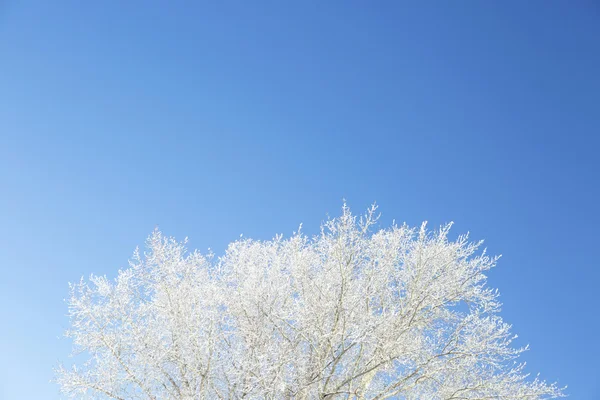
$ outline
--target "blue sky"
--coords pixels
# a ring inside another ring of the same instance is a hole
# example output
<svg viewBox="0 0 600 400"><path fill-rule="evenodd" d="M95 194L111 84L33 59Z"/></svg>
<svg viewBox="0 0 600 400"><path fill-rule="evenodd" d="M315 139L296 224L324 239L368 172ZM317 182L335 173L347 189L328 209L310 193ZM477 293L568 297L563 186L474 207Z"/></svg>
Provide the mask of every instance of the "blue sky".
<svg viewBox="0 0 600 400"><path fill-rule="evenodd" d="M470 231L474 239L485 239L490 252L504 255L489 281L502 293L503 316L519 335L518 343L532 345L526 356L528 371L568 386L573 399L600 398L599 369L598 226L600 103L600 6L592 1L464 2L131 2L29 1L3 1L0 6L0 282L0 399L59 399L57 387L48 382L59 359L68 362L69 342L58 338L66 327L67 284L91 273L114 275L155 226L174 237L190 237L192 247L220 252L241 234L260 239L293 232L302 221L307 232L315 232L326 215L338 215L344 197L357 213L377 200L385 226L394 219L414 225L426 219L433 226L455 220L454 233Z"/></svg>

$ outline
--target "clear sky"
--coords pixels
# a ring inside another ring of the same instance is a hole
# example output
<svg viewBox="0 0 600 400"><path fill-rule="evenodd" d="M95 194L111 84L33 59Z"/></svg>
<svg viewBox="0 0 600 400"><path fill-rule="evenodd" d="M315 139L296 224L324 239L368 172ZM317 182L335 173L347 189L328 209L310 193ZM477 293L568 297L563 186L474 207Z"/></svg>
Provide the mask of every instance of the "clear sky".
<svg viewBox="0 0 600 400"><path fill-rule="evenodd" d="M68 362L69 342L59 338L66 327L67 284L91 273L115 275L155 226L179 238L190 237L190 247L219 252L240 235L266 240L277 233L290 234L303 221L306 232L315 233L326 215L338 215L344 197L356 213L377 200L385 226L394 219L414 225L426 219L433 226L455 220L454 233L470 231L473 239L485 239L489 252L504 255L489 281L502 292L503 316L519 335L518 343L532 345L526 356L528 371L568 386L572 399L600 399L598 226L600 105L600 6L594 1L337 2L333 1L154 2L140 1L9 1L0 2L0 389L0 399L59 399L57 386L48 382L58 361Z"/></svg>

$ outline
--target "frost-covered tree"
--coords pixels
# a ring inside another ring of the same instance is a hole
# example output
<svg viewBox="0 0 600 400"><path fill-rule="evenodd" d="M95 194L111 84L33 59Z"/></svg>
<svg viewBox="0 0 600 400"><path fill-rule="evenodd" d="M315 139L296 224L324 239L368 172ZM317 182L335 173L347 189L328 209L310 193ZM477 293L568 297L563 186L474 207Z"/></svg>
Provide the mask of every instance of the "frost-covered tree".
<svg viewBox="0 0 600 400"><path fill-rule="evenodd" d="M278 235L271 241L238 240L230 245L222 258L187 251L185 245L156 231L147 240L147 253L135 252L129 268L120 271L115 281L97 275L72 286L68 302L71 327L67 334L87 361L78 367L58 368L57 380L65 394L78 398L101 399L381 399L541 399L562 397L562 389L537 379L529 379L516 359L525 349L512 347L510 328L499 316L498 292L487 287L485 272L494 266L497 259L479 250L481 243L471 243L465 235L449 241L450 224L429 232L424 223L419 229L396 225L374 232L375 206L359 219L344 205L342 215L323 224L320 235L310 238L299 231L287 240Z"/></svg>

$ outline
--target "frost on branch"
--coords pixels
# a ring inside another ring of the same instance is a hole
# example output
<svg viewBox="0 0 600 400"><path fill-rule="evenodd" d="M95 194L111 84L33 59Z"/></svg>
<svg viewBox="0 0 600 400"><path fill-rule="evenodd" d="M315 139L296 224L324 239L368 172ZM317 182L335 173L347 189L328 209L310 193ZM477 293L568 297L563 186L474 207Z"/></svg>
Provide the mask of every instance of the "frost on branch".
<svg viewBox="0 0 600 400"><path fill-rule="evenodd" d="M528 378L517 358L526 349L512 348L510 328L498 315L497 292L487 287L484 273L495 265L496 259L479 250L480 243L470 243L466 234L453 241L448 240L449 224L431 233L424 224L418 230L404 225L371 232L377 220L374 206L359 220L344 205L341 217L325 222L319 235L309 238L299 231L287 240L277 235L272 241L239 240L231 244L222 258L187 251L184 244L155 231L147 241L147 253L135 252L129 268L121 271L114 282L98 276L71 286L69 309L71 328L67 333L87 361L78 367L57 369L57 380L65 394L79 399L376 399L541 399L562 397L562 390L555 385Z"/></svg>

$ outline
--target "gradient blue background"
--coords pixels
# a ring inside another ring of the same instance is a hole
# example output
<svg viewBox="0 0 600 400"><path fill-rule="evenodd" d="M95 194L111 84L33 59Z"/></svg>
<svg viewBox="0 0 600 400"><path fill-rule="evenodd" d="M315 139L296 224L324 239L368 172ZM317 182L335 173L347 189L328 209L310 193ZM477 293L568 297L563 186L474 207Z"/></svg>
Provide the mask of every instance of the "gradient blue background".
<svg viewBox="0 0 600 400"><path fill-rule="evenodd" d="M600 399L598 228L600 101L600 6L594 1L460 2L260 2L26 1L2 2L0 8L0 399L58 399L58 388L49 382L54 364L68 360L69 342L58 338L66 327L67 284L91 273L114 275L157 224L166 234L191 238L191 248L222 250L240 235L263 239L293 232L302 221L308 233L315 233L326 215L338 215L344 197L357 213L377 200L385 226L394 219L415 225L426 219L433 226L455 220L455 233L470 231L474 239L485 239L490 252L504 255L489 281L502 292L503 315L519 335L518 344L532 344L526 356L528 371L568 387L572 399Z"/></svg>

